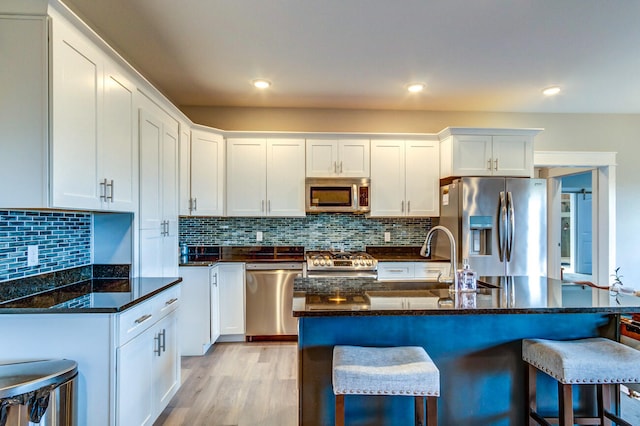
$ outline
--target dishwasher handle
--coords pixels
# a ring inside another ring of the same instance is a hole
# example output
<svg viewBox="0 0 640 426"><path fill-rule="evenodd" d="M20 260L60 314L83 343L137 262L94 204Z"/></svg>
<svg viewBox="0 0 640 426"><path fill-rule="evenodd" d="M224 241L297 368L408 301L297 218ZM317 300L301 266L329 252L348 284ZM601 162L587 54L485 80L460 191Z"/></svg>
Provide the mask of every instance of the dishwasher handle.
<svg viewBox="0 0 640 426"><path fill-rule="evenodd" d="M247 263L245 266L246 270L303 270L304 264L303 262L266 262L264 263Z"/></svg>

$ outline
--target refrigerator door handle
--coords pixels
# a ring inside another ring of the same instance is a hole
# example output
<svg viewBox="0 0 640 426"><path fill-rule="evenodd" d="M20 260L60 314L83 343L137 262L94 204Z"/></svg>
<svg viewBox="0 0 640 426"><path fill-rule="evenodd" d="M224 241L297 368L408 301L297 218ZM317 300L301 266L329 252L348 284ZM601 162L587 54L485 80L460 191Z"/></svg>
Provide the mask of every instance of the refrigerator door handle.
<svg viewBox="0 0 640 426"><path fill-rule="evenodd" d="M507 214L507 207L505 197L505 192L501 191L499 195L500 197L500 216L498 230L498 250L499 258L500 262L504 262L505 249L507 234L506 236Z"/></svg>
<svg viewBox="0 0 640 426"><path fill-rule="evenodd" d="M513 200L512 194L510 191L507 193L508 213L508 229L506 249L506 259L508 262L511 261L511 256L513 245L513 241L515 230L515 216Z"/></svg>

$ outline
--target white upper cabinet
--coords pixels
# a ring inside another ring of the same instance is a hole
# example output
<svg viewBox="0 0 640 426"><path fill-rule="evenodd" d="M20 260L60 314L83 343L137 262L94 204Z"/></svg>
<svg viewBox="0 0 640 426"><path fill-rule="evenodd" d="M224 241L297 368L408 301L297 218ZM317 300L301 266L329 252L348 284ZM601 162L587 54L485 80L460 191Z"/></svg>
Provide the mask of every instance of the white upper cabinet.
<svg viewBox="0 0 640 426"><path fill-rule="evenodd" d="M0 56L2 63L0 74L0 208L25 207L49 207L48 186L48 77L48 29L46 17L0 16Z"/></svg>
<svg viewBox="0 0 640 426"><path fill-rule="evenodd" d="M98 144L98 175L106 192L102 198L102 208L111 210L126 211L136 211L137 195L137 181L138 145L136 141L137 124L135 118L134 97L135 87L120 69L107 61L104 68L104 82L102 134Z"/></svg>
<svg viewBox="0 0 640 426"><path fill-rule="evenodd" d="M437 141L389 140L372 140L371 145L371 196L372 200L371 217L396 217L400 216L419 217L439 216L439 147Z"/></svg>
<svg viewBox="0 0 640 426"><path fill-rule="evenodd" d="M135 211L135 174L136 154L133 99L135 88L118 68L90 41L75 28L60 18L54 18L52 32L52 110L51 175L52 207L104 210Z"/></svg>
<svg viewBox="0 0 640 426"><path fill-rule="evenodd" d="M484 129L448 128L440 132L441 144L440 178L459 176L512 176L533 177L533 138L541 130L537 129Z"/></svg>
<svg viewBox="0 0 640 426"><path fill-rule="evenodd" d="M162 113L159 109L147 106L140 109L140 210L139 215L140 237L140 276L178 276L178 163L178 123Z"/></svg>
<svg viewBox="0 0 640 426"><path fill-rule="evenodd" d="M305 178L304 169L305 145L303 139L284 139L232 138L227 140L227 216L304 216L304 190Z"/></svg>
<svg viewBox="0 0 640 426"><path fill-rule="evenodd" d="M306 176L311 177L334 177L338 176L349 177L370 177L370 141L366 139L340 140L320 139L308 139L306 142Z"/></svg>
<svg viewBox="0 0 640 426"><path fill-rule="evenodd" d="M189 140L185 143L181 137L180 146L180 172L181 202L180 215L205 216L222 216L224 212L224 151L224 141L223 136L212 131L200 130L192 130ZM184 173L183 168L187 168L188 172ZM187 196L181 191L187 191ZM185 160L183 156L189 156ZM187 183L183 182L186 178Z"/></svg>

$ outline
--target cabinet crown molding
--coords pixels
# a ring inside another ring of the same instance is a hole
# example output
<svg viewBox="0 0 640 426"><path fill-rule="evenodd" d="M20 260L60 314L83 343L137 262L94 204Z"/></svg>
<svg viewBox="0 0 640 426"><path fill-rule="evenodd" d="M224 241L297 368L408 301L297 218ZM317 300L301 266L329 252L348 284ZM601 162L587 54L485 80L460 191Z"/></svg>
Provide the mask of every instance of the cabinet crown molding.
<svg viewBox="0 0 640 426"><path fill-rule="evenodd" d="M535 136L544 130L543 128L488 128L466 127L447 127L438 133L439 140L442 140L453 135L485 135L498 136L505 135L516 136L520 135L525 136Z"/></svg>

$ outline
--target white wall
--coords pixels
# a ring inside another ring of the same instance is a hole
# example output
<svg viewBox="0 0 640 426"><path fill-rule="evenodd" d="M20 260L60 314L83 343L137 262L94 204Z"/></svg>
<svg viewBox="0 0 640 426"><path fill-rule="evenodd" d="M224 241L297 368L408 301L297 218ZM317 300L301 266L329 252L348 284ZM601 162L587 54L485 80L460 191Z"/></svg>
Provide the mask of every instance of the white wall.
<svg viewBox="0 0 640 426"><path fill-rule="evenodd" d="M639 259L637 254L640 235L640 220L636 219L640 211L640 131L640 114L543 114L460 112L353 110L264 108L180 107L194 122L226 130L326 132L383 132L436 133L447 126L478 127L517 127L546 129L536 138L535 149L542 151L606 151L617 152L618 166L616 171L617 187L617 233L616 238L617 264L621 269L623 281L634 287L640 287L640 269L634 267Z"/></svg>

